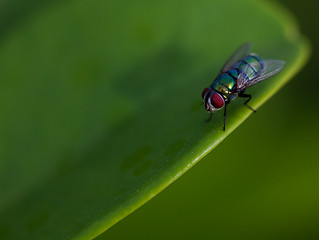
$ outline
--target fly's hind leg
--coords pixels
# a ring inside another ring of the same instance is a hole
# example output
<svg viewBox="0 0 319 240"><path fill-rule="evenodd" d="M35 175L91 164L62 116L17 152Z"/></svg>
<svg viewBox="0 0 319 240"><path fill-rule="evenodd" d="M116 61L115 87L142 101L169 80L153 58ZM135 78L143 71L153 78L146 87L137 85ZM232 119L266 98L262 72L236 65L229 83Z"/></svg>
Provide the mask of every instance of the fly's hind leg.
<svg viewBox="0 0 319 240"><path fill-rule="evenodd" d="M238 96L238 97L247 98L248 98L244 103L247 107L255 113L256 113L256 110L249 106L247 103L251 100L252 96L249 94L245 94L244 92L240 92Z"/></svg>

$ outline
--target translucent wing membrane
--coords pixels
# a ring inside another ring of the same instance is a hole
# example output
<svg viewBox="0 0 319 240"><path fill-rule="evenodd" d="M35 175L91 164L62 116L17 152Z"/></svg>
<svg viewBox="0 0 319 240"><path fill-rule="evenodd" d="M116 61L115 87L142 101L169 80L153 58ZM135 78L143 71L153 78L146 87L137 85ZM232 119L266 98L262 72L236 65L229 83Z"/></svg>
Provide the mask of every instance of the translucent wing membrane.
<svg viewBox="0 0 319 240"><path fill-rule="evenodd" d="M248 42L239 47L235 52L229 59L222 68L220 72L221 73L227 72L227 71L231 69L232 66L248 54L251 47L251 43Z"/></svg>
<svg viewBox="0 0 319 240"><path fill-rule="evenodd" d="M245 89L246 88L258 83L259 82L269 78L273 76L281 71L285 65L285 62L280 60L263 60L263 67L262 69L255 78L251 79L244 73L245 71L238 76L237 83L237 90L240 91Z"/></svg>
<svg viewBox="0 0 319 240"><path fill-rule="evenodd" d="M268 78L269 78L280 72L284 67L285 66L285 62L281 60L265 60L263 61L264 67L261 73L257 78L253 79L253 82L256 83Z"/></svg>

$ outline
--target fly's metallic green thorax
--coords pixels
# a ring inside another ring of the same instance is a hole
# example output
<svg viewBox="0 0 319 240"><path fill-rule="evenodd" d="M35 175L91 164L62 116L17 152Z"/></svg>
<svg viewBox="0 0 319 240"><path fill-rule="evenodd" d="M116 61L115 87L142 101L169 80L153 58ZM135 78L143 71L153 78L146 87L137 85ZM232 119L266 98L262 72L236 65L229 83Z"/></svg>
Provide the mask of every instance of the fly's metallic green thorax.
<svg viewBox="0 0 319 240"><path fill-rule="evenodd" d="M220 93L224 98L224 99L228 99L231 97L232 91L234 87L236 84L235 78L233 78L230 74L226 73L225 74L219 75L212 84L211 87L213 89Z"/></svg>
<svg viewBox="0 0 319 240"><path fill-rule="evenodd" d="M236 89L236 85L238 76L242 73L243 76L249 80L255 78L263 67L262 61L258 56L254 55L249 55L241 59L235 66L234 64L233 68L222 74L217 77L213 82L211 86L212 89L220 93L224 98L225 99L230 99L235 96L233 96L233 94Z"/></svg>

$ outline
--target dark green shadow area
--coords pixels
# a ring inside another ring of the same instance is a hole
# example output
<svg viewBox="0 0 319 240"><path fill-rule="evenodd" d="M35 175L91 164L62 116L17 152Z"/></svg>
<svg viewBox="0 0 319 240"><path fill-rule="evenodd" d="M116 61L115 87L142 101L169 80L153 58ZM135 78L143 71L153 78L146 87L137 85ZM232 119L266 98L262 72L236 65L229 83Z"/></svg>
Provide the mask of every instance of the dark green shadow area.
<svg viewBox="0 0 319 240"><path fill-rule="evenodd" d="M289 17L274 8L262 3L234 0L223 3L215 1L181 1L162 1L158 2L138 1L113 2L80 0L62 3L57 7L47 7L33 17L31 22L9 35L0 47L0 59L2 86L0 90L0 132L0 196L0 239L90 239L101 233L153 197L184 173L219 143L251 114L239 99L230 105L226 132L222 131L222 113L217 113L210 123L205 123L208 114L201 105L200 95L204 87L208 86L228 56L242 43L248 41L253 42L253 50L268 58L284 59L287 63L284 73L250 90L254 97L252 106L257 108L271 96L297 72L307 58L307 45ZM234 27L239 20L247 16L254 21L245 21L245 27L239 28Z"/></svg>
<svg viewBox="0 0 319 240"><path fill-rule="evenodd" d="M0 41L4 40L13 30L17 30L17 28L22 27L28 22L33 15L35 15L43 9L49 6L59 5L60 0L48 0L44 1L38 0L30 0L26 1L22 0L1 0L0 17L0 30L1 34Z"/></svg>

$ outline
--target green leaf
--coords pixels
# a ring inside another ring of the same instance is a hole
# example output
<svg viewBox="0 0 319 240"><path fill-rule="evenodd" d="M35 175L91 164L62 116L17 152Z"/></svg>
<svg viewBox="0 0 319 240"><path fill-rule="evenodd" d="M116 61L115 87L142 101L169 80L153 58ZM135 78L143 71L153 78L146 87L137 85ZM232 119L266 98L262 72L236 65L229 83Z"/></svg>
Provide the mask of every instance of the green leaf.
<svg viewBox="0 0 319 240"><path fill-rule="evenodd" d="M226 133L222 131L223 112L216 113L210 123L204 123L208 115L201 104L201 91L211 83L228 56L243 42L251 41L255 52L268 59L281 59L287 61L287 66L281 74L250 89L253 98L251 106L257 108L283 86L300 68L308 57L308 44L299 34L295 24L283 9L279 10L265 3L245 0L213 1L209 0L191 1L103 1L78 0L47 4L40 7L9 31L2 40L0 47L1 78L0 125L0 239L90 239L100 234L153 197L188 170L245 120L251 113L239 99L229 105Z"/></svg>

